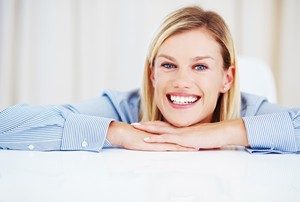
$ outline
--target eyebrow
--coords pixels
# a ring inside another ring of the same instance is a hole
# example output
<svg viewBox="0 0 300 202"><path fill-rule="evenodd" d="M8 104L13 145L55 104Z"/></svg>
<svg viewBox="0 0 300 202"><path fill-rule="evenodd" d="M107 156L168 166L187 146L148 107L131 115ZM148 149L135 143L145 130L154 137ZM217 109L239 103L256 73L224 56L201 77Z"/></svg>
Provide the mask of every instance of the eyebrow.
<svg viewBox="0 0 300 202"><path fill-rule="evenodd" d="M197 56L193 58L189 59L193 62L198 61L198 60L209 59L214 60L214 58L210 56L206 55L208 56ZM176 62L176 59L173 57L165 54L161 54L156 57L163 57L170 60L174 62Z"/></svg>
<svg viewBox="0 0 300 202"><path fill-rule="evenodd" d="M210 56L197 56L191 59L191 61L195 62L196 61L205 59L209 59L214 60L214 58Z"/></svg>
<svg viewBox="0 0 300 202"><path fill-rule="evenodd" d="M176 62L176 59L173 57L165 54L161 54L156 57L163 57L170 60L174 62Z"/></svg>

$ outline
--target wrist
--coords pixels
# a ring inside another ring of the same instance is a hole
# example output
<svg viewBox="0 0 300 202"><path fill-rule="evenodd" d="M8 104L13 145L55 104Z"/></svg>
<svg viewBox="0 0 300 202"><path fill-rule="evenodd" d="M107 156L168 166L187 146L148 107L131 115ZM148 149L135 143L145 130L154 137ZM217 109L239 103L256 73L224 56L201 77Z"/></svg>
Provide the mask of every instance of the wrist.
<svg viewBox="0 0 300 202"><path fill-rule="evenodd" d="M122 134L122 127L119 126L123 123L112 121L109 126L106 138L107 138L108 141L114 146L122 146L121 135L119 134Z"/></svg>
<svg viewBox="0 0 300 202"><path fill-rule="evenodd" d="M225 144L224 146L232 145L247 146L248 146L248 142L246 129L244 123L242 119L236 119L234 120L230 120L226 121L226 129L223 131L226 133Z"/></svg>

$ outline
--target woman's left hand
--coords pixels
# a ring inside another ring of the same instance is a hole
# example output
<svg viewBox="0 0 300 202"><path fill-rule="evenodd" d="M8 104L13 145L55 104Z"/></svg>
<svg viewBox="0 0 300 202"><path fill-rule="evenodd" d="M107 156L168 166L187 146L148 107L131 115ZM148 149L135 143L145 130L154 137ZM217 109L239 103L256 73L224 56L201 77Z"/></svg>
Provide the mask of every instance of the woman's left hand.
<svg viewBox="0 0 300 202"><path fill-rule="evenodd" d="M157 134L157 136L148 137L144 138L144 141L150 143L171 143L176 144L187 147L191 147L197 149L205 149L220 148L224 146L231 145L235 145L248 146L246 131L244 124L241 118L236 120L224 121L220 122L212 123L199 124L191 126L179 128L173 126L165 122L160 121L136 123L132 124L135 128L141 130L152 133Z"/></svg>

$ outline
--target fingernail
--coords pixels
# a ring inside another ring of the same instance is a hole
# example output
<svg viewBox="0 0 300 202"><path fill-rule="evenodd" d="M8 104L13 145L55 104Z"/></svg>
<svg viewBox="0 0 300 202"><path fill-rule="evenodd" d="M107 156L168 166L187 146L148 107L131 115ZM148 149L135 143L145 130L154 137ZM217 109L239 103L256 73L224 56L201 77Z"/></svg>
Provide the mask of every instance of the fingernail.
<svg viewBox="0 0 300 202"><path fill-rule="evenodd" d="M135 123L131 123L131 125L136 126L142 125L140 123L136 122Z"/></svg>
<svg viewBox="0 0 300 202"><path fill-rule="evenodd" d="M147 141L151 140L150 139L150 137L146 137L142 140Z"/></svg>

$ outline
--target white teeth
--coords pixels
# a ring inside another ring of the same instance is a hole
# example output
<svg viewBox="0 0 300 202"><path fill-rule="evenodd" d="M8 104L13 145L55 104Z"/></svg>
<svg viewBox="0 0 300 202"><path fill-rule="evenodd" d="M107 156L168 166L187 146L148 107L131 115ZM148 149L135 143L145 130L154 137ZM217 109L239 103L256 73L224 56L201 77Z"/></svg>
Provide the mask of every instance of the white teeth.
<svg viewBox="0 0 300 202"><path fill-rule="evenodd" d="M171 101L176 104L186 104L195 103L193 102L197 101L198 98L193 96L184 97L182 96L175 96L171 95L170 98Z"/></svg>

